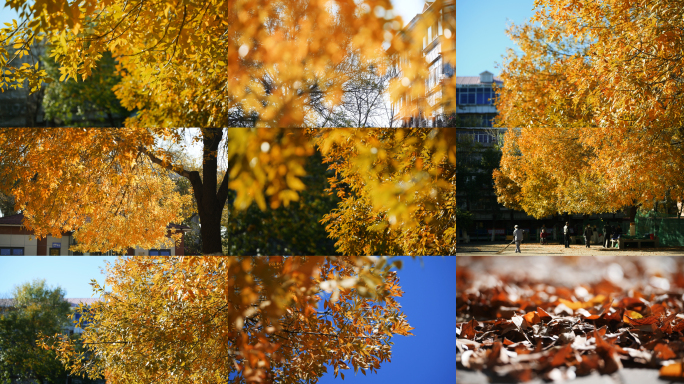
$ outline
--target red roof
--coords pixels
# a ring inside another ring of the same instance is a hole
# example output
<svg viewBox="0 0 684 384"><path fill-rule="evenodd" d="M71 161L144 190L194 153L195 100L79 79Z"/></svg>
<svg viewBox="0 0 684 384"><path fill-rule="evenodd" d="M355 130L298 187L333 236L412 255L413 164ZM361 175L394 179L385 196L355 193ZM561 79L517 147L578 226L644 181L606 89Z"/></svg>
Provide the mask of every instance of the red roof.
<svg viewBox="0 0 684 384"><path fill-rule="evenodd" d="M0 225L11 225L20 226L24 217L22 213L18 213L20 214L11 215L0 218Z"/></svg>

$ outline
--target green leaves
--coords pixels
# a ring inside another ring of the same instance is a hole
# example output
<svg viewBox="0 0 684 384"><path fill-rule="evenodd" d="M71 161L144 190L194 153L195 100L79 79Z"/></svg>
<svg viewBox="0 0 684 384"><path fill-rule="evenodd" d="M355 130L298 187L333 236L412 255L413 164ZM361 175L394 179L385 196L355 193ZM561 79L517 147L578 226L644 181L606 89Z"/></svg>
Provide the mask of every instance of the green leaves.
<svg viewBox="0 0 684 384"><path fill-rule="evenodd" d="M35 280L15 287L12 297L13 305L0 308L0 349L2 353L0 360L0 380L5 375L12 379L27 380L49 377L54 380L66 380L66 370L56 358L55 352L41 348L40 338L44 335L50 335L63 332L63 328L69 324L70 305L64 299L64 291L60 288L51 288L46 285L44 280Z"/></svg>

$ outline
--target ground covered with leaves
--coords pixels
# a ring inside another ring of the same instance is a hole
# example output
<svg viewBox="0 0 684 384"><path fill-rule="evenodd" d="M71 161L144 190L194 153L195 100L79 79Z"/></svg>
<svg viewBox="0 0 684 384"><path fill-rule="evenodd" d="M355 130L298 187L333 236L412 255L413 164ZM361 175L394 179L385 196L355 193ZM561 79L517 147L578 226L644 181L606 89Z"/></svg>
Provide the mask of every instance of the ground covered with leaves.
<svg viewBox="0 0 684 384"><path fill-rule="evenodd" d="M594 373L611 374L624 367L657 368L661 377L671 379L682 377L682 360L684 356L684 258L668 257L458 257L457 264L457 369L480 370L505 380L524 382L539 378L549 381L563 381Z"/></svg>

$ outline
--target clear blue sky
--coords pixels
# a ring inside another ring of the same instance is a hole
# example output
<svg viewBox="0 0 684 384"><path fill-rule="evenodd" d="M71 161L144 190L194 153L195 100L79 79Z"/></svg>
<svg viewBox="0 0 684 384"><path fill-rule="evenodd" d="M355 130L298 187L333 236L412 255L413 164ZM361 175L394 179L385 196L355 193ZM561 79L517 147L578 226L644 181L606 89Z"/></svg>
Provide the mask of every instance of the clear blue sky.
<svg viewBox="0 0 684 384"><path fill-rule="evenodd" d="M456 0L456 76L476 76L486 70L496 75L500 75L500 68L495 68L495 63L501 64L507 48L518 49L505 33L505 31L511 22L517 25L526 23L533 15L533 0Z"/></svg>
<svg viewBox="0 0 684 384"><path fill-rule="evenodd" d="M16 257L2 256L0 260L0 297L9 296L14 286L38 279L45 279L47 285L54 286L60 285L66 292L66 298L92 298L92 290L89 284L91 279L96 279L102 286L105 277L100 272L100 267L104 268L104 260L108 260L113 263L116 258L115 256L67 256L57 257L35 256L20 256Z"/></svg>
<svg viewBox="0 0 684 384"><path fill-rule="evenodd" d="M345 379L335 378L331 371L318 382L322 384L341 383L411 383L450 384L455 382L455 294L456 290L455 277L456 266L455 257L423 257L423 267L420 261L406 257L403 261L403 269L398 272L404 296L398 299L410 325L415 328L411 337L397 336L393 337L392 361L383 363L377 373L364 376L360 371L356 377L353 370L344 371ZM113 262L115 257L96 256L92 257L0 257L0 294L9 294L14 286L36 279L45 279L48 285L58 285L65 289L69 298L91 298L90 279L94 278L102 285L105 276L100 273L100 267L104 267L104 258Z"/></svg>

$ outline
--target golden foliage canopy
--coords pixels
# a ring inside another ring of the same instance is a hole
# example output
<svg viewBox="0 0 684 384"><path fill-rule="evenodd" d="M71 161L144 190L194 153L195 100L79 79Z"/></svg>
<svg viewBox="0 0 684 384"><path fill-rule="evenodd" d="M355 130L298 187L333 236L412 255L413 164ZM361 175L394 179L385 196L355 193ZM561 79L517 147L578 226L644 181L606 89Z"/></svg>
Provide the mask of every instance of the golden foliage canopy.
<svg viewBox="0 0 684 384"><path fill-rule="evenodd" d="M128 124L132 126L179 126L226 127L250 124L274 126L302 126L312 122L311 98L322 98L329 104L339 103L346 83L359 71L379 61L383 72L391 64L393 55L405 56L403 78L394 80L393 97L397 99L413 89L401 84L403 79L419 88L428 74L422 53L422 36L398 35L402 25L401 18L393 14L390 0L343 1L313 0L235 0L136 2L118 0L84 1L54 0L11 0L6 4L19 12L20 20L0 30L0 68L3 72L0 89L28 81L31 89L36 90L47 74L37 65L12 66L15 57L22 58L36 42L52 46L51 54L60 65L60 81L70 78L88 77L105 51L110 51L117 61L122 80L115 91L124 107L140 111ZM350 67L347 58L353 52L360 56L362 66ZM431 26L439 15L431 14L422 23Z"/></svg>
<svg viewBox="0 0 684 384"><path fill-rule="evenodd" d="M502 76L504 87L499 89L497 126L521 129L508 132L500 171L494 173L500 201L512 208L523 209L537 218L558 212L587 213L611 212L629 206L651 207L655 199L663 199L668 195L679 200L683 195L684 180L680 171L682 164L682 107L681 81L684 68L681 59L684 45L680 31L684 24L681 5L675 1L594 1L538 0L536 14L529 24L511 27L508 32L523 52L520 56L511 50L505 58Z"/></svg>
<svg viewBox="0 0 684 384"><path fill-rule="evenodd" d="M394 335L411 335L411 329L396 299L402 295L396 272L390 270L392 265L400 266L401 261L360 257L202 257L142 258L120 259L108 268L107 286L112 290L106 293L94 282L94 287L102 299L86 311L79 324L86 329L78 345L60 336L44 340L44 347L55 349L63 362L76 374L86 374L91 377L104 376L110 383L228 383L261 382L294 383L303 381L315 383L327 370L324 364L332 366L336 376L346 369L374 372L391 359L391 340Z"/></svg>
<svg viewBox="0 0 684 384"><path fill-rule="evenodd" d="M245 210L254 202L263 210L298 200L303 183L305 161L316 145L337 174L331 182L345 200L343 206L329 216L331 234L340 240L339 250L348 254L448 254L453 245L455 197L455 131L447 128L365 129L300 129L262 128L200 129L190 139L204 143L203 172L188 169L178 158L178 151L162 146L161 142L184 144L184 130L167 128L148 129L128 127L119 129L86 129L4 128L0 132L3 173L0 188L16 197L16 207L24 212L24 225L38 236L59 235L73 230L78 244L72 251L124 251L129 247L155 248L158 242L165 239L168 223L180 223L197 209L203 224L203 243L218 239L218 249L204 249L205 253L220 252L220 220L229 188L236 191L235 208ZM193 187L196 207L189 195L182 195L172 177L188 177ZM372 248L376 233L393 247ZM226 170L217 160L222 149L227 156ZM219 142L226 130L226 140Z"/></svg>
<svg viewBox="0 0 684 384"><path fill-rule="evenodd" d="M155 138L152 131L131 129L86 129L4 128L0 133L0 142L3 168L2 187L15 197L17 209L22 209L25 218L24 225L39 237L50 235L61 237L63 232L73 231L79 245L71 247L72 251L102 251L115 250L123 253L127 247L138 245L145 248L153 248L167 236L167 225L172 222L180 223L191 201L189 196L183 197L175 191L175 184L164 169L153 163L138 150L140 146L153 146ZM172 239L177 239L181 234L174 234Z"/></svg>
<svg viewBox="0 0 684 384"><path fill-rule="evenodd" d="M336 246L342 254L433 255L455 254L455 212L456 206L455 173L455 129L445 128L416 128L388 129L344 129L324 130L315 138L331 169L336 172L336 177L331 179L331 191L335 190L342 200L339 207L323 218L330 236L338 240Z"/></svg>
<svg viewBox="0 0 684 384"><path fill-rule="evenodd" d="M518 130L509 130L506 135L500 169L494 172L495 186L499 201L509 208L520 209L537 218L565 212L585 214L614 212L629 206L641 206L646 209L652 208L655 200L663 200L667 197L681 201L684 196L684 179L681 170L684 165L681 149L684 138L684 130L680 128L559 128L522 128Z"/></svg>

